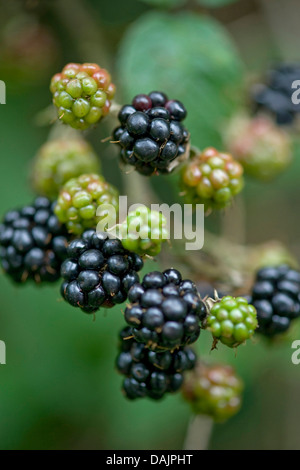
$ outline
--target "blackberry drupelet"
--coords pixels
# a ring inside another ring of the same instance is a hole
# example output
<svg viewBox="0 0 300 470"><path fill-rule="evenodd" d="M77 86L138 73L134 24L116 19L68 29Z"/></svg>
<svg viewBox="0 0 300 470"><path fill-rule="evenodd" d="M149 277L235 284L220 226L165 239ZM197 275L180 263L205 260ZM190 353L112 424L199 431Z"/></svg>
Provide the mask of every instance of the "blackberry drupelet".
<svg viewBox="0 0 300 470"><path fill-rule="evenodd" d="M166 241L169 237L169 233L167 227L167 221L163 214L157 211L151 210L145 206L141 206L136 209L129 212L127 218L121 225L120 230L123 247L142 255L146 254L150 256L155 256L160 253L162 243Z"/></svg>
<svg viewBox="0 0 300 470"><path fill-rule="evenodd" d="M131 303L125 310L125 320L132 327L132 331L136 341L143 343L148 347L154 350L160 351L165 350L172 350L195 342L198 338L200 334L200 323L205 318L206 310L195 285L191 280L182 280L181 274L176 269L169 269L163 273L155 271L145 275L141 284L135 284L129 291L128 298Z"/></svg>
<svg viewBox="0 0 300 470"><path fill-rule="evenodd" d="M261 110L266 111L276 118L277 125L291 125L300 111L300 104L293 103L292 96L296 89L292 87L294 81L299 80L300 74L300 64L281 64L269 71L265 84L258 84L253 87L252 98L256 106L257 110Z"/></svg>
<svg viewBox="0 0 300 470"><path fill-rule="evenodd" d="M126 327L120 332L120 352L117 358L116 365L119 372L127 377L123 380L123 392L127 398L132 399L147 397L154 399L159 399L168 393L173 393L179 390L183 383L183 373L184 371L193 369L196 363L196 356L193 350L188 347L180 349L172 353L169 351L159 352L150 350L144 345L135 341L132 335L132 328Z"/></svg>
<svg viewBox="0 0 300 470"><path fill-rule="evenodd" d="M114 142L118 144L121 148L120 158L123 163L134 166L139 173L149 176L153 174L164 173L169 173L185 158L188 150L189 134L187 130L181 123L185 118L187 114L186 109L180 101L173 100L169 100L165 94L161 92L152 92L148 95L138 95L133 99L132 104L123 106L119 113L120 126L114 132Z"/></svg>
<svg viewBox="0 0 300 470"><path fill-rule="evenodd" d="M225 365L209 365L199 361L193 371L187 375L186 379L183 386L183 395L186 400L190 404L192 409L195 414L202 414L211 416L216 422L223 422L237 413L241 406L241 395L243 388L243 382L236 374L232 367Z"/></svg>
<svg viewBox="0 0 300 470"><path fill-rule="evenodd" d="M191 154L191 158L184 166L182 170L180 183L186 204L204 204L205 210L223 209L231 203L234 196L238 194L243 188L243 168L230 154L217 151L215 148L210 147L201 152L197 149L192 149Z"/></svg>
<svg viewBox="0 0 300 470"><path fill-rule="evenodd" d="M249 304L247 299L243 297L238 297L226 296L221 299L208 299L208 303L212 302L206 320L206 325L208 329L212 334L215 341L219 340L224 344L230 347L236 347L243 343L248 339L253 336L255 330L258 324L256 311L253 305Z"/></svg>
<svg viewBox="0 0 300 470"><path fill-rule="evenodd" d="M78 177L83 174L99 172L101 166L99 159L90 145L83 139L78 138L66 139L60 138L45 143L39 150L35 158L33 166L31 179L36 192L51 199L56 199L60 190L65 183L72 178Z"/></svg>
<svg viewBox="0 0 300 470"><path fill-rule="evenodd" d="M123 303L127 298L129 289L135 284L139 282L139 277L137 273L143 266L143 261L137 254L130 252L123 247L121 241L115 238L110 238L107 233L88 230L83 233L82 238L75 239L69 245L67 251L68 257L61 266L61 274L64 279L61 289L61 293L65 300L71 305L75 307L80 307L85 313L92 313L96 311L101 307L110 308L117 304Z"/></svg>
<svg viewBox="0 0 300 470"><path fill-rule="evenodd" d="M50 90L53 95L53 102L58 110L58 117L63 123L68 124L73 128L83 130L98 122L109 113L111 102L115 94L115 87L111 82L110 74L104 69L100 68L97 64L89 63L80 64L76 63L69 63L63 68L62 72L53 76L50 86Z"/></svg>
<svg viewBox="0 0 300 470"><path fill-rule="evenodd" d="M37 283L54 282L60 278L60 268L62 263L67 256L67 247L70 236L62 225L58 220L53 211L53 204L46 197L40 197L35 199L31 206L26 206L21 209L8 212L0 226L0 255L2 268L15 282L20 283L31 280Z"/></svg>
<svg viewBox="0 0 300 470"><path fill-rule="evenodd" d="M259 327L257 332L269 337L282 333L288 330L293 319L300 317L300 272L293 269L285 265L274 267L267 267L263 268L257 272L256 278L251 295L252 302L256 309Z"/></svg>
<svg viewBox="0 0 300 470"><path fill-rule="evenodd" d="M105 181L102 176L95 174L84 174L76 178L71 179L61 188L55 209L55 213L60 221L67 226L68 231L77 235L81 235L86 230L90 228L96 228L98 223L104 218L106 220L110 215L114 221L119 208L118 191L115 187ZM103 204L103 210L100 209Z"/></svg>

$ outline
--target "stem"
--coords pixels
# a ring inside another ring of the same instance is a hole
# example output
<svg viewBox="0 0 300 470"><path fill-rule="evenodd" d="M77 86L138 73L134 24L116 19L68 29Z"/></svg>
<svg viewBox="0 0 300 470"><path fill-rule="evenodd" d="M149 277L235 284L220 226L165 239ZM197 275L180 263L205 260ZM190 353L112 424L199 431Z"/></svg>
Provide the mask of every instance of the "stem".
<svg viewBox="0 0 300 470"><path fill-rule="evenodd" d="M210 440L213 428L213 420L209 417L202 415L193 416L190 420L184 444L184 450L207 450Z"/></svg>

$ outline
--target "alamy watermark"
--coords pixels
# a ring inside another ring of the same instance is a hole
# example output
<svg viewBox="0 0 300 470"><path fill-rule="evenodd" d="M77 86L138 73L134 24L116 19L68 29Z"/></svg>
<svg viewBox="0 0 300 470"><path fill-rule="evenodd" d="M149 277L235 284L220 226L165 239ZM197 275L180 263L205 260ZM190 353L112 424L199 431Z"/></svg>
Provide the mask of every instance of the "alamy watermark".
<svg viewBox="0 0 300 470"><path fill-rule="evenodd" d="M300 102L300 80L294 80L292 83L291 88L295 90L293 93L291 98L292 102L294 105L298 105Z"/></svg>
<svg viewBox="0 0 300 470"><path fill-rule="evenodd" d="M6 345L4 341L0 341L0 365L5 365L6 363Z"/></svg>
<svg viewBox="0 0 300 470"><path fill-rule="evenodd" d="M300 340L296 340L292 342L291 348L295 350L292 354L291 359L292 363L295 365L299 365L300 363Z"/></svg>
<svg viewBox="0 0 300 470"><path fill-rule="evenodd" d="M110 204L102 204L98 207L96 215L101 218L97 226L97 232L102 232L107 231L113 236L124 239L130 234L130 238L148 238L142 231L143 227L140 227L138 218L131 221L127 232L125 233L118 230L119 226L118 221L124 221L128 214L139 209L143 215L144 220L147 219L145 224L151 228L151 238L155 240L160 238L160 229L161 220L151 217L152 210L161 213L164 218L165 224L169 235L164 239L182 240L186 240L185 247L186 251L198 250L202 249L204 244L204 204L199 204L193 205L176 203L170 206L167 204L151 204L150 207L151 212L147 212L147 206L137 203L128 207L128 200L127 196L119 196L119 213L117 214L115 207Z"/></svg>
<svg viewBox="0 0 300 470"><path fill-rule="evenodd" d="M6 104L6 85L4 81L0 80L0 104Z"/></svg>

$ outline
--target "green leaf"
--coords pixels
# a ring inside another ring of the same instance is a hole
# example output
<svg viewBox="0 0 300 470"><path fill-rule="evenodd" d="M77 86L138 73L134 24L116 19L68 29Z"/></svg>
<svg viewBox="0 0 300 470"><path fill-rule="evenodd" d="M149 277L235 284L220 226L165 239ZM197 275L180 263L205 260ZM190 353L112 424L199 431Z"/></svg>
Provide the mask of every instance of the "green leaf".
<svg viewBox="0 0 300 470"><path fill-rule="evenodd" d="M147 14L134 23L125 36L121 45L118 62L118 74L121 79L120 85L127 103L138 93L146 93L156 89L163 91L172 99L179 99L184 103L188 111L188 116L186 124L192 134L192 144L202 147L210 145L221 146L220 128L224 119L228 118L235 109L242 99L241 86L243 79L243 68L235 49L226 31L219 23L207 16L201 16L191 13L180 13L173 15L157 12L152 12Z"/></svg>
<svg viewBox="0 0 300 470"><path fill-rule="evenodd" d="M238 1L239 0L196 0L200 5L213 8L216 8L228 5Z"/></svg>

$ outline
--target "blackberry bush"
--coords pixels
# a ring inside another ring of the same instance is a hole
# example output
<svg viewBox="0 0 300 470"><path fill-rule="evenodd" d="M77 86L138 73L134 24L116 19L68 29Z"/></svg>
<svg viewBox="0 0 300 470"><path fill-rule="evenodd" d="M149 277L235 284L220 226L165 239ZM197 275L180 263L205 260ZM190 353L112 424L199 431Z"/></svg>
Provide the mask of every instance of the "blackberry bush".
<svg viewBox="0 0 300 470"><path fill-rule="evenodd" d="M214 301L212 306L209 310L206 320L206 326L211 332L216 341L220 340L224 344L230 347L236 347L243 343L248 339L252 337L258 324L256 311L253 305L249 304L246 298L242 297L235 298L231 296L226 296L221 299Z"/></svg>
<svg viewBox="0 0 300 470"><path fill-rule="evenodd" d="M230 123L226 133L225 139L229 150L242 165L245 171L245 173L262 181L269 181L273 179L287 168L291 161L292 142L290 136L281 128L275 125L273 121L268 117L263 115L259 115L252 118L243 115L239 115L234 117Z"/></svg>
<svg viewBox="0 0 300 470"><path fill-rule="evenodd" d="M83 130L98 122L108 114L111 105L111 101L115 94L115 87L111 82L110 74L104 69L99 67L97 64L89 63L80 64L76 63L69 63L63 68L62 72L54 75L51 81L50 90L53 95L53 102L58 110L58 117L63 123L67 124L76 129Z"/></svg>
<svg viewBox="0 0 300 470"><path fill-rule="evenodd" d="M122 224L120 230L122 241L124 247L141 255L146 254L150 256L155 256L160 253L162 243L168 239L169 237L166 218L160 212L151 210L145 206L139 206L136 210L129 212L127 218Z"/></svg>
<svg viewBox="0 0 300 470"><path fill-rule="evenodd" d="M184 166L181 173L181 186L186 203L193 204L204 204L206 210L213 209L220 209L224 208L230 204L234 196L238 194L243 188L243 168L229 153L222 153L211 147L206 149L202 152L196 149L191 152L191 159Z"/></svg>
<svg viewBox="0 0 300 470"><path fill-rule="evenodd" d="M280 64L269 71L268 76L265 83L258 84L253 87L252 97L255 105L258 110L263 110L268 112L273 116L274 116L278 125L291 125L300 111L300 104L294 104L292 100L292 95L294 91L292 85L295 80L299 80L300 74L300 64Z"/></svg>
<svg viewBox="0 0 300 470"><path fill-rule="evenodd" d="M120 332L120 351L116 363L117 368L120 373L125 376L122 387L123 392L127 398L132 399L147 397L157 400L169 393L177 392L181 388L184 378L182 372L193 369L196 363L196 356L193 350L188 347L180 349L172 353L169 351L162 352L152 351L148 349L142 344L134 340L132 336L132 328L126 327Z"/></svg>
<svg viewBox="0 0 300 470"><path fill-rule="evenodd" d="M171 171L185 158L188 151L189 133L182 124L187 114L186 109L180 101L173 100L169 100L165 93L154 91L148 95L142 94L136 96L130 105L126 105L121 108L118 117L121 125L115 129L113 139L121 148L120 156L123 163L131 165L141 174L149 176L153 174L163 173L167 173Z"/></svg>
<svg viewBox="0 0 300 470"><path fill-rule="evenodd" d="M195 285L191 280L182 280L181 274L176 269L168 269L162 273L155 271L145 275L141 284L135 284L129 291L128 298L131 303L125 310L125 319L128 325L132 327L132 332L135 339L153 350L173 350L195 342L198 338L200 334L200 324L206 314L206 310Z"/></svg>
<svg viewBox="0 0 300 470"><path fill-rule="evenodd" d="M43 145L39 150L34 162L32 170L32 180L33 186L36 192L52 199L56 199L62 186L70 179L78 177L83 174L92 173L96 173L100 171L100 161L90 145L85 140L77 138L70 140L60 138L50 141Z"/></svg>
<svg viewBox="0 0 300 470"><path fill-rule="evenodd" d="M243 388L243 382L236 374L232 367L223 365L209 365L202 362L198 362L194 370L188 374L183 387L183 396L190 405L195 414L202 414L211 416L216 421L221 422L225 421L237 413L241 406L241 395Z"/></svg>
<svg viewBox="0 0 300 470"><path fill-rule="evenodd" d="M0 256L2 268L16 283L24 283L27 281L32 280L36 283L54 282L60 278L60 268L62 263L67 256L67 247L70 236L62 225L58 220L53 211L53 205L50 200L44 197L37 197L31 206L25 206L21 209L8 212L0 226Z"/></svg>
<svg viewBox="0 0 300 470"><path fill-rule="evenodd" d="M272 337L288 330L292 321L300 316L300 272L293 269L285 265L275 267L267 267L263 268L257 272L255 282L251 294L251 301L257 310L258 328L257 332L268 337Z"/></svg>
<svg viewBox="0 0 300 470"><path fill-rule="evenodd" d="M69 245L67 251L68 258L63 263L61 269L61 275L64 281L61 287L61 293L64 299L72 306L81 308L81 310L87 313L94 313L101 307L110 308L117 304L123 303L127 298L128 292L132 285L139 282L138 271L142 269L143 265L142 259L136 254L125 250L120 240L114 238L110 238L107 233L88 230L83 233L82 237L74 240Z"/></svg>
<svg viewBox="0 0 300 470"><path fill-rule="evenodd" d="M61 190L54 211L60 221L65 224L69 232L78 235L82 234L86 228L96 228L99 221L110 216L115 220L115 216L118 211L118 193L117 189L105 181L102 176L95 174L83 174L77 178L73 178L66 183ZM115 214L110 213L111 209L115 211Z"/></svg>

